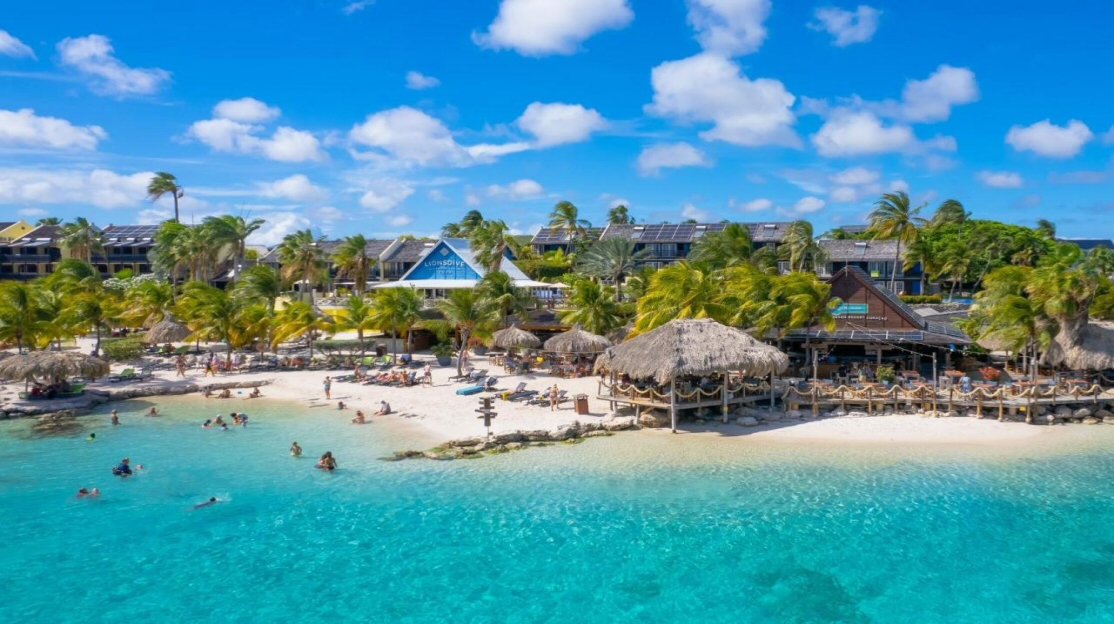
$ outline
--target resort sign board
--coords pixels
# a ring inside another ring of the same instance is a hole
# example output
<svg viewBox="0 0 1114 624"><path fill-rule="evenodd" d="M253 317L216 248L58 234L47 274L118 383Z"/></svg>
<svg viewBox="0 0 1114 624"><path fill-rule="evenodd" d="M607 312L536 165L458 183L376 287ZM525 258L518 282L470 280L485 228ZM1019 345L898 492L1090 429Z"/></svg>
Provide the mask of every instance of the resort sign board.
<svg viewBox="0 0 1114 624"><path fill-rule="evenodd" d="M842 303L832 310L833 316L856 315L864 315L868 314L869 308L868 304L862 303Z"/></svg>

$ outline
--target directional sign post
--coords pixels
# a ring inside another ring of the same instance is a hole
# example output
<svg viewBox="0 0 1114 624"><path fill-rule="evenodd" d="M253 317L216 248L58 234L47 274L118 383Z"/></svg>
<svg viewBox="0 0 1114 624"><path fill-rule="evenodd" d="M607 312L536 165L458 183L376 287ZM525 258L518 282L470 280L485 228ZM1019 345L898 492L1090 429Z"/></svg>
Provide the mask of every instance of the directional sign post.
<svg viewBox="0 0 1114 624"><path fill-rule="evenodd" d="M480 398L480 409L474 410L480 414L482 414L476 418L482 418L484 421L484 425L487 431L487 437L491 438L491 419L497 416L497 414L493 409L493 399L489 397Z"/></svg>

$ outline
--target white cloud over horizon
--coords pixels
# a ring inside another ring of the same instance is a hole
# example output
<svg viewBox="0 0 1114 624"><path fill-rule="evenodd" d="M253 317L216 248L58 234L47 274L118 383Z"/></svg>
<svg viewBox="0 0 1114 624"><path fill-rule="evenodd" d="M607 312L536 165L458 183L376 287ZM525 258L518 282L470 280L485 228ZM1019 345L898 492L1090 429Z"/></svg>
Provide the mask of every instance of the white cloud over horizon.
<svg viewBox="0 0 1114 624"><path fill-rule="evenodd" d="M565 144L582 142L588 140L592 134L607 128L608 123L598 111L577 104L532 102L514 123L523 131L534 136L536 146L541 148Z"/></svg>
<svg viewBox="0 0 1114 624"><path fill-rule="evenodd" d="M1020 174L1016 172L983 170L976 174L977 179L985 185L992 188L1020 188L1023 184L1023 180Z"/></svg>
<svg viewBox="0 0 1114 624"><path fill-rule="evenodd" d="M659 174L661 169L665 168L700 167L710 167L713 163L704 152L688 143L680 142L678 143L658 144L644 148L638 157L637 164L640 175L651 176Z"/></svg>
<svg viewBox="0 0 1114 624"><path fill-rule="evenodd" d="M131 96L151 95L159 91L171 78L170 72L159 68L133 68L128 66L114 55L114 49L107 37L96 33L85 37L67 38L57 44L60 65L74 70L88 81L90 88L95 93L123 98Z"/></svg>
<svg viewBox="0 0 1114 624"><path fill-rule="evenodd" d="M544 195L544 189L542 185L534 180L530 179L520 179L505 185L492 184L485 188L485 192L487 197L501 200L510 201L536 199Z"/></svg>
<svg viewBox="0 0 1114 624"><path fill-rule="evenodd" d="M296 162L319 161L327 159L327 154L323 151L321 142L313 133L286 126L278 126L269 137L265 136L266 127L257 122L271 121L278 117L281 111L253 98L242 98L238 100L223 100L213 108L213 118L194 122L187 131L185 137L201 142L216 151L235 154L261 156L269 160L292 163Z"/></svg>
<svg viewBox="0 0 1114 624"><path fill-rule="evenodd" d="M0 110L0 147L29 148L38 148L56 150L95 150L99 142L109 136L101 126L75 126L68 120L52 117L38 116L33 109L25 108L16 111L8 110Z"/></svg>
<svg viewBox="0 0 1114 624"><path fill-rule="evenodd" d="M1082 150L1083 146L1094 138L1093 132L1081 121L1072 119L1064 126L1056 126L1049 118L1026 126L1013 125L1008 132L1004 141L1018 151L1026 151L1050 158L1070 158L1076 156Z"/></svg>

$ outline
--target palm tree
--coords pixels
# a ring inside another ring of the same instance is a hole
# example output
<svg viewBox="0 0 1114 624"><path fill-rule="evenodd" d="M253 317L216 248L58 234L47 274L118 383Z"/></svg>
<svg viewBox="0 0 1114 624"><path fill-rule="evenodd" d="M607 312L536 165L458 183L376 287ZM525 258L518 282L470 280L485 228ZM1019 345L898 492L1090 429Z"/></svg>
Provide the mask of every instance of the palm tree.
<svg viewBox="0 0 1114 624"><path fill-rule="evenodd" d="M41 226L52 226L61 225L62 219L58 217L44 217L39 219L36 223L36 227Z"/></svg>
<svg viewBox="0 0 1114 624"><path fill-rule="evenodd" d="M0 341L16 343L17 352L22 352L24 346L33 349L38 337L46 332L55 322L55 317L48 316L41 303L41 295L35 284L22 282L7 281L0 283Z"/></svg>
<svg viewBox="0 0 1114 624"><path fill-rule="evenodd" d="M332 259L337 269L337 277L342 278L351 278L354 284L356 295L364 296L371 271L378 260L369 256L367 252L367 241L364 236L358 234L346 237L338 247L333 251Z"/></svg>
<svg viewBox="0 0 1114 624"><path fill-rule="evenodd" d="M193 331L188 340L220 341L227 346L227 362L231 362L232 351L237 347L236 337L241 328L244 313L250 302L227 291L199 282L191 282L185 287L180 307L185 313L184 319Z"/></svg>
<svg viewBox="0 0 1114 624"><path fill-rule="evenodd" d="M262 219L255 219L247 220L237 215L223 215L206 218L203 222L203 227L207 229L211 244L225 248L227 255L233 259L233 284L238 282L243 266L246 249L246 240L266 222Z"/></svg>
<svg viewBox="0 0 1114 624"><path fill-rule="evenodd" d="M250 299L265 300L267 309L273 316L275 309L276 301L284 292L282 279L278 270L270 266L262 264L256 264L246 270L241 281L237 285L237 290Z"/></svg>
<svg viewBox="0 0 1114 624"><path fill-rule="evenodd" d="M1035 230L1043 237L1050 240L1055 239L1056 235L1056 225L1052 221L1045 219L1038 219Z"/></svg>
<svg viewBox="0 0 1114 624"><path fill-rule="evenodd" d="M361 357L366 354L366 346L364 340L364 332L370 329L376 329L378 326L374 317L374 310L371 304L361 295L351 295L346 299L342 308L343 312L340 316L336 325L338 330L342 331L355 330L360 344Z"/></svg>
<svg viewBox="0 0 1114 624"><path fill-rule="evenodd" d="M934 214L930 223L934 227L950 224L962 225L970 219L971 214L967 212L962 203L954 199L948 199L941 203Z"/></svg>
<svg viewBox="0 0 1114 624"><path fill-rule="evenodd" d="M414 326L422 321L423 297L415 288L400 288L383 289L379 291L371 307L371 325L378 328L390 328L395 339L393 354L397 356L397 340L400 334L406 335L406 353L412 353L412 335Z"/></svg>
<svg viewBox="0 0 1114 624"><path fill-rule="evenodd" d="M104 251L104 236L100 229L83 217L78 217L72 222L61 226L59 244L72 257L91 263L94 252L103 255Z"/></svg>
<svg viewBox="0 0 1114 624"><path fill-rule="evenodd" d="M307 338L310 359L312 359L314 346L317 332L328 332L334 329L335 325L317 311L311 303L303 301L289 303L275 318L273 324L272 347L276 347L283 342L303 336Z"/></svg>
<svg viewBox="0 0 1114 624"><path fill-rule="evenodd" d="M628 206L620 204L611 208L607 214L608 223L622 225L631 224L635 223L635 219L630 216Z"/></svg>
<svg viewBox="0 0 1114 624"><path fill-rule="evenodd" d="M181 247L177 240L185 234L189 228L174 221L164 221L157 229L153 238L153 243L150 254L153 268L157 271L163 272L169 275L172 285L176 285L178 280L187 269L186 258L180 254Z"/></svg>
<svg viewBox="0 0 1114 624"><path fill-rule="evenodd" d="M113 324L119 323L122 319L120 308L116 300L95 292L87 292L75 297L67 303L63 311L64 322L68 324L73 330L84 333L92 330L95 334L95 343L92 355L96 356L100 353L102 330L109 330Z"/></svg>
<svg viewBox="0 0 1114 624"><path fill-rule="evenodd" d="M286 236L280 245L279 250L282 278L289 282L298 281L302 283L304 292L308 292L309 302L312 307L313 299L313 294L311 285L317 283L325 271L326 265L324 258L323 239L315 237L309 229L305 229Z"/></svg>
<svg viewBox="0 0 1114 624"><path fill-rule="evenodd" d="M1087 254L1086 263L1101 274L1109 276L1114 272L1114 250L1104 246L1098 246L1091 249Z"/></svg>
<svg viewBox="0 0 1114 624"><path fill-rule="evenodd" d="M726 307L720 302L721 279L704 265L683 261L660 269L654 274L648 292L638 301L635 330L640 333L653 329L675 319L689 319L712 318L723 322L728 314Z"/></svg>
<svg viewBox="0 0 1114 624"><path fill-rule="evenodd" d="M426 322L429 326L444 335L453 330L458 334L461 347L457 359L457 374L462 374L464 353L468 348L469 342L473 336L482 336L490 333L498 321L497 311L481 299L470 289L455 289L450 292L448 297L438 302L436 307L445 319L441 322Z"/></svg>
<svg viewBox="0 0 1114 624"><path fill-rule="evenodd" d="M939 270L941 276L946 276L951 283L949 298L954 298L956 286L965 280L973 260L971 251L968 246L960 242L956 241L947 246L939 259L940 263Z"/></svg>
<svg viewBox="0 0 1114 624"><path fill-rule="evenodd" d="M622 287L626 278L634 272L639 262L651 252L647 249L636 251L636 242L624 237L617 237L602 240L594 244L579 260L579 266L585 274L596 277L614 285L616 292L616 301L622 301Z"/></svg>
<svg viewBox="0 0 1114 624"><path fill-rule="evenodd" d="M178 185L175 176L166 172L157 172L150 181L147 187L147 197L150 202L155 202L165 195L169 195L173 198L174 210L174 223L180 223L179 208L179 199L184 196L184 189Z"/></svg>
<svg viewBox="0 0 1114 624"><path fill-rule="evenodd" d="M490 220L478 225L471 230L469 243L478 262L488 271L499 271L508 247L508 237L509 227L501 220Z"/></svg>
<svg viewBox="0 0 1114 624"><path fill-rule="evenodd" d="M568 324L580 324L586 331L602 335L621 327L625 321L620 309L615 289L591 279L581 278L573 281L567 295L567 309L558 313L562 322Z"/></svg>
<svg viewBox="0 0 1114 624"><path fill-rule="evenodd" d="M174 290L172 285L166 282L142 281L128 290L125 295L125 308L123 312L123 317L138 326L149 326L163 320L174 304Z"/></svg>
<svg viewBox="0 0 1114 624"><path fill-rule="evenodd" d="M772 299L778 302L779 312L772 315L770 327L780 329L781 337L796 329L809 329L818 325L831 332L837 326L833 311L840 303L839 298L831 298L831 286L810 273L791 273L776 278L772 292ZM809 357L811 348L811 333L806 331L805 348L806 357ZM759 318L757 326L761 327L766 326L765 319Z"/></svg>
<svg viewBox="0 0 1114 624"><path fill-rule="evenodd" d="M694 260L707 262L712 268L719 269L740 265L749 262L753 247L749 227L738 223L730 223L722 231L708 232L696 242L689 257Z"/></svg>
<svg viewBox="0 0 1114 624"><path fill-rule="evenodd" d="M592 225L586 220L580 218L578 209L575 205L568 201L561 201L556 204L550 215L549 227L565 232L569 237L570 241L574 240L578 237L586 236L587 230Z"/></svg>
<svg viewBox="0 0 1114 624"><path fill-rule="evenodd" d="M870 215L870 227L868 231L872 233L874 238L893 239L897 241L894 263L891 275L890 290L896 292L896 278L902 257L901 248L903 243L910 244L919 237L919 226L926 224L926 220L917 216L924 205L912 208L907 194L903 190L898 192L884 194L880 200L875 203L875 209Z"/></svg>
<svg viewBox="0 0 1114 624"><path fill-rule="evenodd" d="M507 327L507 317L511 314L525 315L536 302L528 289L517 287L512 279L507 273L500 271L491 271L486 274L476 286L476 295L488 305L498 310L501 320L500 327Z"/></svg>
<svg viewBox="0 0 1114 624"><path fill-rule="evenodd" d="M812 224L805 220L798 220L791 223L787 229L783 243L778 249L779 255L784 259L788 260L790 271L799 271L816 270L826 262L827 256L824 249L815 238Z"/></svg>
<svg viewBox="0 0 1114 624"><path fill-rule="evenodd" d="M443 225L441 234L443 238L470 238L473 231L478 227L483 224L485 220L481 212L477 210L470 210L465 215L460 222L454 222Z"/></svg>
<svg viewBox="0 0 1114 624"><path fill-rule="evenodd" d="M1087 324L1090 304L1099 292L1100 280L1099 274L1091 267L1080 261L1082 254L1076 245L1060 245L1050 257L1033 271L1032 277L1026 287L1028 293L1041 307L1043 313L1055 322L1059 330L1056 336L1062 335L1067 346L1080 344L1083 329Z"/></svg>

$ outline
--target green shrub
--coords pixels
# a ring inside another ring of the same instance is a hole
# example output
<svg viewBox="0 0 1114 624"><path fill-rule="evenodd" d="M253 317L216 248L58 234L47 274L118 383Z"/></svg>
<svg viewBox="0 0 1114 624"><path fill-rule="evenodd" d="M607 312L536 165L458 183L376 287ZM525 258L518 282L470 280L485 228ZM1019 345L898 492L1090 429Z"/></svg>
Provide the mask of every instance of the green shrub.
<svg viewBox="0 0 1114 624"><path fill-rule="evenodd" d="M135 359L143 355L147 347L140 338L128 338L110 339L102 341L101 348L103 358L110 362L121 362Z"/></svg>
<svg viewBox="0 0 1114 624"><path fill-rule="evenodd" d="M901 295L901 300L908 304L936 304L943 303L943 295L939 294L934 295Z"/></svg>

